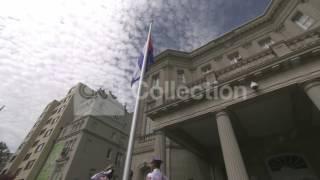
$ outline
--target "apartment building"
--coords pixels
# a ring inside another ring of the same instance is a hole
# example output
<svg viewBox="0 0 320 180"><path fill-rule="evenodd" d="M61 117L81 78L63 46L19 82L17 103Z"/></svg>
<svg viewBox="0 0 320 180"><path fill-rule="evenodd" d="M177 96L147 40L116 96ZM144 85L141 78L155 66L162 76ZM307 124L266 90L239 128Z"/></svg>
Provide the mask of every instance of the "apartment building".
<svg viewBox="0 0 320 180"><path fill-rule="evenodd" d="M108 165L113 164L116 171L116 178L122 175L122 169L127 142L131 119L131 115L127 112L125 107L118 102L116 96L101 89L95 91L80 82L76 87L71 88L66 97L59 101L54 100L45 109L16 152L13 157L1 173L15 175L15 179L20 180L46 180L50 179L55 180L82 180L86 180L93 174L103 169Z"/></svg>

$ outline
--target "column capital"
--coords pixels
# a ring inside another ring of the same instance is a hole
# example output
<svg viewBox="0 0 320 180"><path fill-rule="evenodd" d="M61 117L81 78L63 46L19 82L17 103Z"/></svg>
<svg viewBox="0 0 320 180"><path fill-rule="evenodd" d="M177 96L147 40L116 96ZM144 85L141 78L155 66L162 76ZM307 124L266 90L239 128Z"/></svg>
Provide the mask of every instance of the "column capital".
<svg viewBox="0 0 320 180"><path fill-rule="evenodd" d="M303 87L305 92L309 97L310 99L319 110L320 110L320 80L319 78L315 78L315 79L308 81L303 84Z"/></svg>
<svg viewBox="0 0 320 180"><path fill-rule="evenodd" d="M216 118L223 116L228 116L228 114L226 110L224 109L222 110L220 110L216 112Z"/></svg>
<svg viewBox="0 0 320 180"><path fill-rule="evenodd" d="M305 91L307 91L313 87L318 86L320 86L320 78L317 78L304 82L301 84Z"/></svg>

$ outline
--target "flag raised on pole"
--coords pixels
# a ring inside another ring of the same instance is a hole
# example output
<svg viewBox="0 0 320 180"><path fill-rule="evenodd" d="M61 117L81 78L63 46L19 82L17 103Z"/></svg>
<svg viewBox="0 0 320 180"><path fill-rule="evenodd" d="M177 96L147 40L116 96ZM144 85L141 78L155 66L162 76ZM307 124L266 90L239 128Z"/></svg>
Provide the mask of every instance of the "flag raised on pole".
<svg viewBox="0 0 320 180"><path fill-rule="evenodd" d="M131 86L134 86L132 85L140 80L142 66L144 61L146 61L146 67L145 71L147 71L148 67L149 66L154 63L153 48L152 42L151 35L148 35L148 38L143 50L143 51L140 52L140 55L136 64L136 68L133 76L131 82Z"/></svg>
<svg viewBox="0 0 320 180"><path fill-rule="evenodd" d="M133 77L131 81L131 87L134 83L138 82L138 86L137 95L134 111L133 117L131 125L129 140L127 150L124 171L122 180L129 180L130 172L130 168L131 164L133 147L134 143L135 136L135 132L137 120L138 112L140 101L141 90L141 86L145 72L148 68L154 61L153 52L153 48L151 39L151 35L152 23L150 23L149 30L146 43L143 51L140 55L140 57L137 62L136 72L135 72Z"/></svg>

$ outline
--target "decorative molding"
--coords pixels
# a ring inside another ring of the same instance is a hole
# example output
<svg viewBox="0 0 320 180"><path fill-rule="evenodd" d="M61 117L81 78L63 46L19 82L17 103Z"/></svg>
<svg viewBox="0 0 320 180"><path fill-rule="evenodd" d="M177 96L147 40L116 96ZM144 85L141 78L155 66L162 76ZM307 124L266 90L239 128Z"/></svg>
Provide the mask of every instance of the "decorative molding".
<svg viewBox="0 0 320 180"><path fill-rule="evenodd" d="M242 33L249 33L251 30L256 28L256 27L269 22L271 26L275 23L271 22L276 18L275 14L282 8L286 8L285 4L293 1L294 0L287 1L277 0L273 0L271 4L265 12L264 14L253 20L252 20L245 24L229 32L228 32L221 36L196 49L189 53L185 52L168 49L159 54L156 58L156 63L153 65L161 63L159 61L166 58L168 56L175 56L189 59L198 56L198 55L203 53L208 50L221 45L226 44L227 47L231 46L234 42L238 40Z"/></svg>
<svg viewBox="0 0 320 180"><path fill-rule="evenodd" d="M220 110L222 111L218 111L216 114L216 118L218 118L222 116L224 116L228 117L227 111L226 113L224 110Z"/></svg>
<svg viewBox="0 0 320 180"><path fill-rule="evenodd" d="M305 91L307 91L314 87L320 86L320 78L316 78L316 79L311 80L304 83L301 85L303 86Z"/></svg>
<svg viewBox="0 0 320 180"><path fill-rule="evenodd" d="M229 82L230 83L237 81L240 79L254 79L258 77L253 76L247 77L249 73L249 72L246 71L250 70L252 75L256 72L254 70L262 72L263 74L277 71L281 69L284 63L286 63L295 57L308 54L308 56L314 56L313 51L315 50L310 47L304 45L304 49L300 52L295 52L295 54L288 54L287 56L279 58L273 58L267 63L271 63L267 67L268 64L264 63L259 64L262 65L257 67L245 68L248 70L244 71L239 71L238 74L231 74L227 75L224 79L220 79L218 85L219 87L224 85ZM178 104L176 103L182 104L189 103L186 101L193 101L190 99L186 99L188 100L174 100L156 107L151 109L146 112L150 117L155 117L163 115L165 113L161 111L164 107L171 110L174 108L172 104ZM313 44L313 46L319 46L320 42L317 44ZM274 62L277 61L277 63L272 63L273 61ZM175 108L178 108L182 105L178 105L180 106ZM289 68L293 67L290 66Z"/></svg>
<svg viewBox="0 0 320 180"><path fill-rule="evenodd" d="M283 23L281 23L281 24L276 27L275 27L274 31L278 33L280 33L285 30L285 27Z"/></svg>
<svg viewBox="0 0 320 180"><path fill-rule="evenodd" d="M251 47L252 46L252 42L251 41L249 42L244 43L241 47L245 49L247 49Z"/></svg>
<svg viewBox="0 0 320 180"><path fill-rule="evenodd" d="M97 96L97 93L86 86L81 84L79 88L79 94L84 98L89 99Z"/></svg>
<svg viewBox="0 0 320 180"><path fill-rule="evenodd" d="M108 96L105 91L106 90L104 90L101 88L100 87L97 91L98 94L104 99L108 98Z"/></svg>

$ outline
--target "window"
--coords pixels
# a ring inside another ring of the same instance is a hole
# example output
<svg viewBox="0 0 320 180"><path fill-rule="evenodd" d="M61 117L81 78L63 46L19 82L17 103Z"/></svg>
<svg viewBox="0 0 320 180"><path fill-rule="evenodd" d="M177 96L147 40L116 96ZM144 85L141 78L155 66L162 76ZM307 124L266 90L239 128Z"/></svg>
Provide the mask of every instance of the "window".
<svg viewBox="0 0 320 180"><path fill-rule="evenodd" d="M18 151L19 150L23 147L24 143L23 143L18 147Z"/></svg>
<svg viewBox="0 0 320 180"><path fill-rule="evenodd" d="M47 129L43 129L43 131L42 129L40 133L39 136L43 134L46 130Z"/></svg>
<svg viewBox="0 0 320 180"><path fill-rule="evenodd" d="M263 39L259 41L258 42L258 43L260 46L261 47L264 49L269 49L272 44L274 44L274 41L269 37Z"/></svg>
<svg viewBox="0 0 320 180"><path fill-rule="evenodd" d="M11 163L16 157L16 155L14 155L10 160Z"/></svg>
<svg viewBox="0 0 320 180"><path fill-rule="evenodd" d="M22 168L18 168L16 171L15 176L19 175L20 172Z"/></svg>
<svg viewBox="0 0 320 180"><path fill-rule="evenodd" d="M146 121L145 129L145 133L146 135L151 134L154 132L154 122L149 118L147 118Z"/></svg>
<svg viewBox="0 0 320 180"><path fill-rule="evenodd" d="M71 152L73 148L74 143L75 145L76 139L72 139L67 141L66 141L64 146L62 154L64 155L62 156L66 156L70 153L68 152Z"/></svg>
<svg viewBox="0 0 320 180"><path fill-rule="evenodd" d="M44 136L45 137L49 136L52 132L52 129L51 129L47 131Z"/></svg>
<svg viewBox="0 0 320 180"><path fill-rule="evenodd" d="M35 148L35 152L38 152L42 150L44 145L44 143L43 143L39 145L38 145L36 149Z"/></svg>
<svg viewBox="0 0 320 180"><path fill-rule="evenodd" d="M4 169L1 173L1 175L4 175L7 171L7 169Z"/></svg>
<svg viewBox="0 0 320 180"><path fill-rule="evenodd" d="M35 147L39 142L39 140L38 140L34 142L32 146L33 147Z"/></svg>
<svg viewBox="0 0 320 180"><path fill-rule="evenodd" d="M158 87L159 85L159 74L155 74L157 75L152 76L152 87Z"/></svg>
<svg viewBox="0 0 320 180"><path fill-rule="evenodd" d="M73 139L70 143L70 147L69 145L70 149L71 150L72 150L74 145L76 141L76 139Z"/></svg>
<svg viewBox="0 0 320 180"><path fill-rule="evenodd" d="M111 139L115 140L117 137L117 133L116 132L112 132L111 135Z"/></svg>
<svg viewBox="0 0 320 180"><path fill-rule="evenodd" d="M25 170L30 169L33 165L35 161L36 160L33 160L29 161L24 169Z"/></svg>
<svg viewBox="0 0 320 180"><path fill-rule="evenodd" d="M233 53L229 55L228 54L228 59L229 59L231 64L235 64L242 60L242 58L239 53L240 52L235 52Z"/></svg>
<svg viewBox="0 0 320 180"><path fill-rule="evenodd" d="M74 123L72 127L72 131L75 131L80 130L84 122L83 120L79 121L78 121ZM113 117L114 119L114 116Z"/></svg>
<svg viewBox="0 0 320 180"><path fill-rule="evenodd" d="M202 74L205 74L211 71L211 65L206 65L202 67L201 70Z"/></svg>
<svg viewBox="0 0 320 180"><path fill-rule="evenodd" d="M184 70L181 69L177 71L177 83L186 83L185 75Z"/></svg>
<svg viewBox="0 0 320 180"><path fill-rule="evenodd" d="M52 115L56 114L57 110L56 108L52 111ZM50 116L50 118L52 117L54 116Z"/></svg>
<svg viewBox="0 0 320 180"><path fill-rule="evenodd" d="M111 147L109 150L108 148L107 155L107 159L111 159L112 151Z"/></svg>
<svg viewBox="0 0 320 180"><path fill-rule="evenodd" d="M68 149L68 151L72 150L73 147L76 141L76 139L72 139L68 141L66 141L64 148Z"/></svg>
<svg viewBox="0 0 320 180"><path fill-rule="evenodd" d="M115 166L120 166L122 161L122 155L123 157L122 153L118 152L117 152L115 160Z"/></svg>
<svg viewBox="0 0 320 180"><path fill-rule="evenodd" d="M52 126L57 120L57 118L54 118L51 122Z"/></svg>
<svg viewBox="0 0 320 180"><path fill-rule="evenodd" d="M155 74L157 75L152 76L152 82L151 86L152 84L151 88L155 88L153 91L154 95L158 97L160 94L159 89L156 87L159 87L159 83L160 85L159 80L159 74Z"/></svg>
<svg viewBox="0 0 320 180"><path fill-rule="evenodd" d="M52 119L50 117L46 122L45 124L49 124L50 123Z"/></svg>
<svg viewBox="0 0 320 180"><path fill-rule="evenodd" d="M315 20L309 16L302 13L302 12L299 11L293 16L292 21L302 28L302 29L306 30L308 29L314 24Z"/></svg>
<svg viewBox="0 0 320 180"><path fill-rule="evenodd" d="M25 159L24 157L23 161L28 160L32 153L27 153L29 154L26 154Z"/></svg>
<svg viewBox="0 0 320 180"><path fill-rule="evenodd" d="M30 136L32 132L31 130L27 135L26 138L30 137Z"/></svg>
<svg viewBox="0 0 320 180"><path fill-rule="evenodd" d="M39 121L38 121L34 124L33 128L37 126L39 123ZM41 115L40 118L42 115L41 113Z"/></svg>

